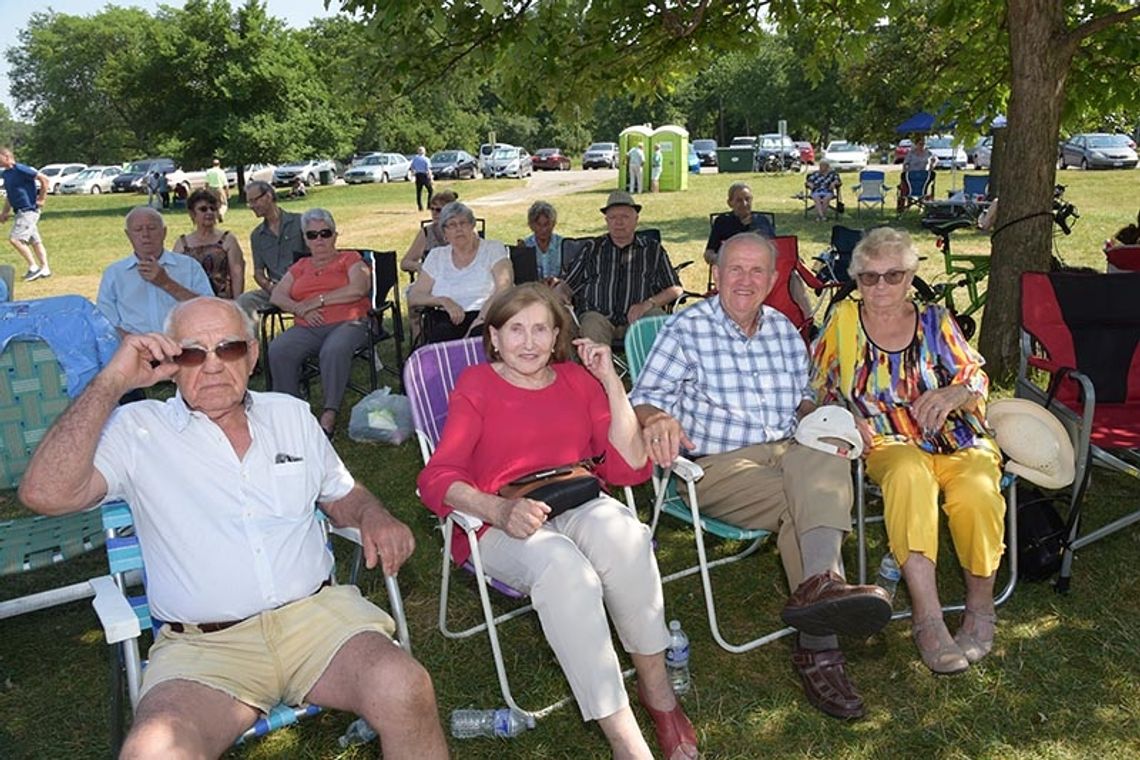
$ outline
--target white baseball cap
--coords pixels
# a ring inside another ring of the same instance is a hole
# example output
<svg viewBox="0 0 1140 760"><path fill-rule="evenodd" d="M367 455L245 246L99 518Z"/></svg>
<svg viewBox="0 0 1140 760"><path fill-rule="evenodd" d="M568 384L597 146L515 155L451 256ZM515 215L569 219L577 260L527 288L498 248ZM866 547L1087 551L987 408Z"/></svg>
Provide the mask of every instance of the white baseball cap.
<svg viewBox="0 0 1140 760"><path fill-rule="evenodd" d="M851 460L859 458L863 452L863 441L851 412L842 407L830 405L820 407L801 419L795 431L795 440L803 445Z"/></svg>
<svg viewBox="0 0 1140 760"><path fill-rule="evenodd" d="M1001 399L989 404L986 413L986 418L1002 451L1010 460L1006 465L1006 470L1041 487L1054 490L1069 486L1075 478L1075 454L1068 431L1055 416L1041 405L1025 399Z"/></svg>

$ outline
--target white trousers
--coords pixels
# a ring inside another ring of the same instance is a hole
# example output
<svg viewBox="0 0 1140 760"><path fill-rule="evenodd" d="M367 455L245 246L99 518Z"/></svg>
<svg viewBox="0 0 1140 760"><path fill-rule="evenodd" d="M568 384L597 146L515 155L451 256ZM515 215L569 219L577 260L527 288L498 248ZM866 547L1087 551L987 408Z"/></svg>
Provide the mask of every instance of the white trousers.
<svg viewBox="0 0 1140 760"><path fill-rule="evenodd" d="M640 522L625 504L605 495L552 519L528 539L516 539L493 527L479 539L485 572L530 595L547 640L567 678L584 720L595 720L612 715L629 704L606 616L608 610L626 652L650 655L664 651L668 642L661 583L648 526Z"/></svg>

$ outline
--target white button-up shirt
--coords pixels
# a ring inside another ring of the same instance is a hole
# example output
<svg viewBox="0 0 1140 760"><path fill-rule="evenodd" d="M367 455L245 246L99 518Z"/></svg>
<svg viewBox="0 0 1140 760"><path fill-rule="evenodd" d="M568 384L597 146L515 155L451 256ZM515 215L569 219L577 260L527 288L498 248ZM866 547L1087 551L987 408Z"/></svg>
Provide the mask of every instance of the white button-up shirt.
<svg viewBox="0 0 1140 760"><path fill-rule="evenodd" d="M161 620L200 623L242 619L304 597L316 591L331 571L332 559L316 516L316 502L332 502L348 494L355 482L318 426L307 404L283 394L249 392L246 411L253 444L240 461L222 430L202 413L191 411L179 395L165 401L140 401L118 408L104 429L94 463L108 483L107 500L119 498L131 505L147 571L149 600L153 614Z"/></svg>

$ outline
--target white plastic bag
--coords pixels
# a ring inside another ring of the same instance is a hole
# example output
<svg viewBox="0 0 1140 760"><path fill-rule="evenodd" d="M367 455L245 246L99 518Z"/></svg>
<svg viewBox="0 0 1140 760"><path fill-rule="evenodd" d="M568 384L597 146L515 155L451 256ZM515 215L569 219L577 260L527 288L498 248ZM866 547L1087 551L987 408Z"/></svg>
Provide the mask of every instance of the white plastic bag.
<svg viewBox="0 0 1140 760"><path fill-rule="evenodd" d="M410 401L406 396L391 393L390 387L384 387L369 394L352 408L348 431L351 439L360 442L378 442L399 445L412 434L413 428Z"/></svg>

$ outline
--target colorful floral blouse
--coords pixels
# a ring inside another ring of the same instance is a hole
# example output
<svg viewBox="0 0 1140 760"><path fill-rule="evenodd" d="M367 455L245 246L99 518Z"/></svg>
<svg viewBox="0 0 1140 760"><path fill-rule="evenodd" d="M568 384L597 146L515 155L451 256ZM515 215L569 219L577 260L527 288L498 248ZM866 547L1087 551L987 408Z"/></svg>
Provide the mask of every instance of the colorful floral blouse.
<svg viewBox="0 0 1140 760"><path fill-rule="evenodd" d="M960 383L984 399L988 390L988 378L982 369L985 360L968 344L948 310L938 305L917 305L915 335L909 346L899 351L887 351L874 344L863 329L860 303L849 300L838 304L829 318L814 348L812 386L820 403L835 403L846 406L858 417L864 418L872 428L875 446L891 440L911 443L930 453L951 453L962 448L981 447L996 449L984 423L984 403L972 411L957 410L950 414L940 431L925 432L912 415L911 406L925 391Z"/></svg>

